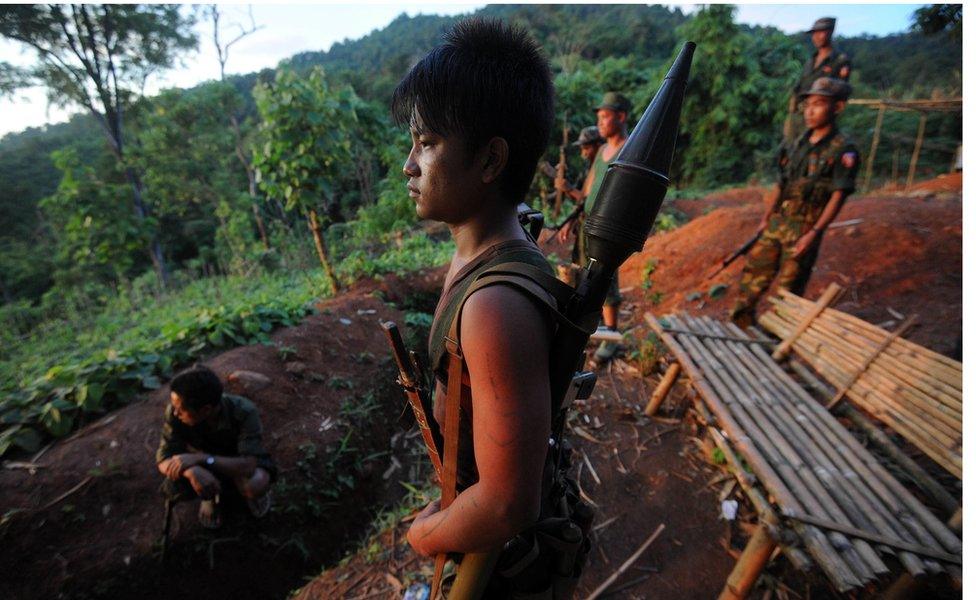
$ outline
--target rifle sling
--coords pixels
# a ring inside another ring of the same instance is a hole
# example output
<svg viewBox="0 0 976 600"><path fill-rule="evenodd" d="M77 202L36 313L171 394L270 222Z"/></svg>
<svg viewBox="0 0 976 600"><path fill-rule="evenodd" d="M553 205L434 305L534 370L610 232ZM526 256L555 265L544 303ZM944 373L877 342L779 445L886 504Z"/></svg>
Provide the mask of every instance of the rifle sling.
<svg viewBox="0 0 976 600"><path fill-rule="evenodd" d="M566 306L574 290L554 276L535 266L519 262L510 262L497 265L482 273L466 292L459 305L445 339L445 349L448 355L448 382L445 403L444 442L441 477L441 510L447 509L456 497L460 419L460 410L464 385L463 380L466 369L460 344L461 312L466 301L474 292L491 285L505 284L520 290L547 308L561 326L580 328L558 310L558 306ZM439 554L436 559L430 597L435 600L440 594L440 585L447 558L447 554Z"/></svg>

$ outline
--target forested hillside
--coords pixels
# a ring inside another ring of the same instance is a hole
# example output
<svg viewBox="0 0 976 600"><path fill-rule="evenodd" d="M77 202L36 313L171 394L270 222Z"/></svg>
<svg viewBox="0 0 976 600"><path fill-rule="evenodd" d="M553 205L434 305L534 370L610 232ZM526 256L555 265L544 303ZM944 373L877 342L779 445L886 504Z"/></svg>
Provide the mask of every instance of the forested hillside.
<svg viewBox="0 0 976 600"><path fill-rule="evenodd" d="M125 96L127 154L120 160L92 115L78 115L66 123L9 134L0 141L0 333L1 423L12 425L0 435L0 455L11 443L27 447L38 441L36 432L61 436L86 415L110 408L211 347L264 339L268 329L304 313L307 301L365 275L435 264L446 257L447 246L414 232L415 216L399 170L409 143L404 133L393 128L386 109L391 90L408 67L435 44L455 17L401 15L386 27L322 52L299 53L272 70L165 91L153 97ZM704 189L768 178L787 105L787 93L811 49L806 36L734 24L734 6L714 5L689 16L677 8L634 5L491 5L476 13L523 24L542 44L552 60L557 94L557 121L547 159L555 163L564 126L572 137L593 121L591 108L606 90L622 91L643 108L655 91L677 47L684 39L698 43L674 167L677 189ZM855 97L953 97L961 94L961 41L944 32L836 40L837 45L853 56ZM932 114L919 174L945 171L961 134L961 114ZM903 112L888 117L877 163L906 164L918 117ZM851 107L842 126L866 147L874 122L874 112ZM530 193L537 206L552 184L539 176ZM132 210L133 177L139 179L145 211ZM204 299L210 286L228 295L216 306ZM570 157L570 172L580 169L577 156ZM272 301L271 313L251 310Z"/></svg>

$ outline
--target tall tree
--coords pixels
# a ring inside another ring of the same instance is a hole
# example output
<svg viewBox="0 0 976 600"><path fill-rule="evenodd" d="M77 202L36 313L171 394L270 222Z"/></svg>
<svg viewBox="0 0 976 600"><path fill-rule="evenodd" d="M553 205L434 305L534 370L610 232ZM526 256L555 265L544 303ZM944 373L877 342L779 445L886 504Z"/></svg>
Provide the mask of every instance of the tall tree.
<svg viewBox="0 0 976 600"><path fill-rule="evenodd" d="M238 110L231 110L228 117L235 140L235 154L247 177L248 183L248 191L251 202L252 213L265 249L271 249L263 219L260 212L255 173L251 153L245 142L242 127L242 118ZM221 13L218 5L214 4L209 6L207 12L213 23L213 42L217 52L220 71L220 79L222 83L226 82L226 67L232 46L248 36L260 30L264 26L257 26L249 6L248 14L250 22L248 26L236 24L237 32L229 41L223 42L221 38Z"/></svg>
<svg viewBox="0 0 976 600"><path fill-rule="evenodd" d="M9 5L0 12L0 35L25 44L36 52L38 61L30 73L33 80L47 86L49 100L56 105L79 105L91 113L105 132L110 148L132 190L132 209L139 222L149 222L150 214L140 174L127 162L126 111L133 99L139 95L147 80L154 72L171 67L180 53L196 46L196 39L191 32L192 16L183 16L178 5L136 5L105 4L101 5ZM151 235L148 250L161 285L165 285L168 278L164 256L157 235Z"/></svg>
<svg viewBox="0 0 976 600"><path fill-rule="evenodd" d="M263 148L254 154L258 182L270 197L282 199L287 210L298 209L305 216L326 276L333 290L338 290L339 286L323 235L339 208L338 188L341 181L356 168L358 142L374 125L368 121L374 115L349 86L330 86L322 69L316 67L302 76L290 70L279 70L273 83L256 85L254 94L262 121ZM327 208L325 220L320 213L322 207Z"/></svg>

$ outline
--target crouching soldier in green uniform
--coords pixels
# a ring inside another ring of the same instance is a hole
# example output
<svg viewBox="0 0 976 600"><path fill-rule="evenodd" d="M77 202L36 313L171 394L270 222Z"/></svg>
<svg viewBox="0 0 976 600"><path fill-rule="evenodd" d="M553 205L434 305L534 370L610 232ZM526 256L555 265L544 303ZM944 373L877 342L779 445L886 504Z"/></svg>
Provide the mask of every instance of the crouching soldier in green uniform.
<svg viewBox="0 0 976 600"><path fill-rule="evenodd" d="M219 497L226 490L236 490L246 501L248 508L255 517L263 517L271 507L269 490L277 472L275 463L262 444L262 429L256 406L246 398L223 393L223 386L215 373L206 367L199 366L179 373L170 383L170 402L166 407L161 439L156 455L158 471L166 477L162 490L169 500L200 498L199 520L206 528L217 529L221 524Z"/></svg>
<svg viewBox="0 0 976 600"><path fill-rule="evenodd" d="M556 326L555 301L546 291L541 279L556 281L544 254L519 226L517 207L527 192L538 161L548 141L554 117L554 93L551 70L538 45L523 31L492 20L468 19L454 26L443 42L418 62L399 84L391 101L394 120L409 127L413 143L402 169L419 217L446 222L456 246L431 328L429 353L435 380L432 428L443 433L442 500L432 503L416 517L406 537L414 549L424 556L475 556L498 549L538 522L556 502L545 487L551 428L549 357ZM514 583L498 570L493 572L485 598L509 597ZM508 272L521 270L526 276L488 275L504 265ZM545 568L537 574L544 580L557 573ZM507 564L504 552L496 564Z"/></svg>
<svg viewBox="0 0 976 600"><path fill-rule="evenodd" d="M781 150L778 159L780 177L774 195L775 200L766 209L758 229L763 233L749 253L740 284L740 296L731 314L731 319L742 327L754 324L756 307L760 298L779 272L779 286L799 295L803 294L817 256L823 233L839 212L846 197L854 191L859 162L858 150L837 127L837 120L852 90L847 83L837 79L824 77L815 80L810 88L800 95L807 129L795 142Z"/></svg>

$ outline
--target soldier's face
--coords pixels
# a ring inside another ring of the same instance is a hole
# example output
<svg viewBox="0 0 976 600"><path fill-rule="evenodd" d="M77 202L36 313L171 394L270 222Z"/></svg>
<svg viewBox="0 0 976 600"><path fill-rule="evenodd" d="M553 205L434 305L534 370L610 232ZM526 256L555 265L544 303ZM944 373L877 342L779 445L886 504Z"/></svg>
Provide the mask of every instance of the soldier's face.
<svg viewBox="0 0 976 600"><path fill-rule="evenodd" d="M590 162L594 160L597 152L599 148L599 144L584 144L580 146L580 152L581 156L585 161Z"/></svg>
<svg viewBox="0 0 976 600"><path fill-rule="evenodd" d="M804 118L807 129L816 129L824 127L833 122L836 112L834 99L828 96L810 95L804 101Z"/></svg>
<svg viewBox="0 0 976 600"><path fill-rule="evenodd" d="M481 174L476 161L459 135L441 136L426 129L418 116L410 125L412 145L402 171L408 178L407 186L410 197L415 201L416 214L421 218L436 220L451 224L463 222L470 211L472 202L479 198Z"/></svg>
<svg viewBox="0 0 976 600"><path fill-rule="evenodd" d="M212 413L213 407L209 406L205 406L198 410L194 410L188 407L183 398L177 393L171 391L170 400L174 415L184 424L191 427L196 425L208 418Z"/></svg>
<svg viewBox="0 0 976 600"><path fill-rule="evenodd" d="M831 39L832 32L825 30L819 30L811 33L811 37L813 45L817 48L822 48L828 45Z"/></svg>
<svg viewBox="0 0 976 600"><path fill-rule="evenodd" d="M617 135L622 131L623 125L626 119L626 113L610 109L601 108L596 112L597 121L596 125L601 136L605 139Z"/></svg>

